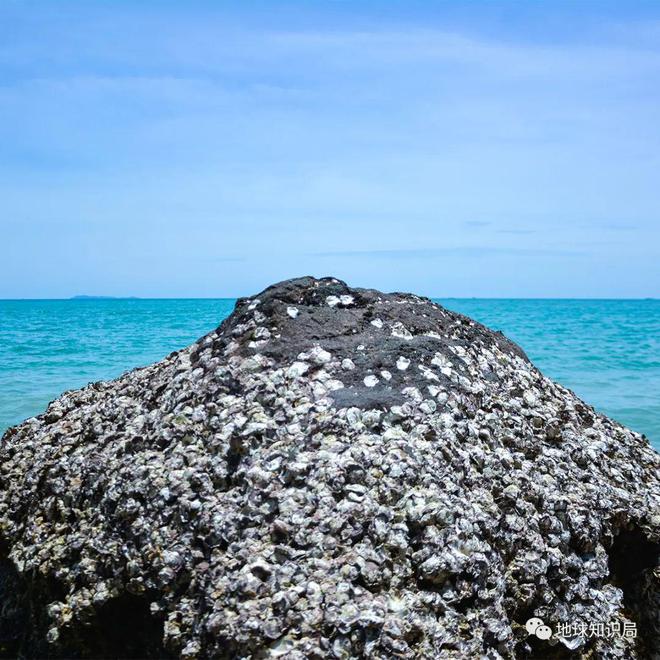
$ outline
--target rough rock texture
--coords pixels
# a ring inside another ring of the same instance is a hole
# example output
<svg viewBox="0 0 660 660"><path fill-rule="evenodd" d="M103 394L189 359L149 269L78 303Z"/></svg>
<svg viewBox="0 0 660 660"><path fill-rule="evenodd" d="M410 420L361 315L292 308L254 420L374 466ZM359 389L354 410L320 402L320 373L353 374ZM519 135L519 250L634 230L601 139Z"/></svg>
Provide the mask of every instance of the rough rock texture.
<svg viewBox="0 0 660 660"><path fill-rule="evenodd" d="M545 378L512 342L474 322L415 296L349 288L335 279L300 278L270 287L256 297L238 301L235 312L214 332L159 363L61 396L42 415L6 432L0 447L0 644L7 656L346 658L650 657L660 646L660 459L643 437L598 414L569 391ZM554 629L557 623L636 622L639 638L572 636L545 641L527 633L524 622L534 614Z"/></svg>

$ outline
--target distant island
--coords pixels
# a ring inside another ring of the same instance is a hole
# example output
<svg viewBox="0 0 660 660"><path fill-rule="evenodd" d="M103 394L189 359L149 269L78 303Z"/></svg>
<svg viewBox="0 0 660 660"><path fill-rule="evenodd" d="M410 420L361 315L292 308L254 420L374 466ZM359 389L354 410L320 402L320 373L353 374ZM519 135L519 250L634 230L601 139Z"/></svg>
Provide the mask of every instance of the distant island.
<svg viewBox="0 0 660 660"><path fill-rule="evenodd" d="M135 296L122 297L114 296L106 296L84 295L71 296L70 300L120 300L127 300L140 299Z"/></svg>

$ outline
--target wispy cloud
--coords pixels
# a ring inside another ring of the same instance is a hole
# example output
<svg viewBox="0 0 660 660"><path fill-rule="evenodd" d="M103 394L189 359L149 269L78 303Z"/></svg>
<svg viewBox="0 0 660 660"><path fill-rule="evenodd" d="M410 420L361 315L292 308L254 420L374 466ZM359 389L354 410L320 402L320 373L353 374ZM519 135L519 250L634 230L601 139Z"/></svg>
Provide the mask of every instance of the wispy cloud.
<svg viewBox="0 0 660 660"><path fill-rule="evenodd" d="M453 256L473 258L479 258L487 256L521 256L526 257L549 256L576 257L584 255L585 251L575 250L547 248L502 247L488 246L455 246L457 247L433 248L394 249L366 250L343 250L311 253L311 256L326 258L340 257L345 258L407 259L430 259L449 255Z"/></svg>
<svg viewBox="0 0 660 660"><path fill-rule="evenodd" d="M640 229L640 225L636 224L603 224L602 227L604 229L614 231L620 231L627 232L636 231Z"/></svg>
<svg viewBox="0 0 660 660"><path fill-rule="evenodd" d="M539 80L567 76L572 80L592 81L595 76L609 79L628 78L631 70L657 72L660 67L660 52L647 44L639 45L632 38L625 44L610 45L606 42L589 44L575 43L536 44L522 38L503 41L453 31L418 29L383 31L289 32L269 35L268 41L285 51L303 52L309 56L315 53L323 53L324 63L339 66L349 65L353 69L409 66L413 62L459 64L480 68L485 72L495 72L504 79L512 80L523 77ZM355 52L361 53L358 62L352 58Z"/></svg>

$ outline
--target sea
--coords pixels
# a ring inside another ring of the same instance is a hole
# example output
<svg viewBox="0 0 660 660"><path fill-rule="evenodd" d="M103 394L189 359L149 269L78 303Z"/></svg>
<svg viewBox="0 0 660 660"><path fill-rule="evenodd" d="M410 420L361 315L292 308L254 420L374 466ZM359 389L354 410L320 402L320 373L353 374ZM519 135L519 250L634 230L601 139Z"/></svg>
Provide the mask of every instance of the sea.
<svg viewBox="0 0 660 660"><path fill-rule="evenodd" d="M234 307L234 299L75 299L67 300L0 300L0 433L24 419L42 412L50 401L66 390L79 388L93 381L113 379L129 369L149 364L186 345L218 326ZM660 451L660 300L441 299L436 301L449 309L464 313L517 342L541 371L572 390L592 406L646 436Z"/></svg>

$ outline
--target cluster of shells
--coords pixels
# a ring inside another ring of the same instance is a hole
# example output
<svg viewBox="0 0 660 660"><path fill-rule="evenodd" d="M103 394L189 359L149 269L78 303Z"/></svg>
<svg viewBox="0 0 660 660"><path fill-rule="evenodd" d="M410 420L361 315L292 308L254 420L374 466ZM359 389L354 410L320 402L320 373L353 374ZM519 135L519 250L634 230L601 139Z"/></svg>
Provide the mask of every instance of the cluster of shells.
<svg viewBox="0 0 660 660"><path fill-rule="evenodd" d="M95 653L84 630L98 626L99 612L111 602L141 603L153 622L158 653L185 658L439 658L512 658L568 653L586 657L643 657L658 639L660 504L660 459L645 439L596 413L569 391L544 377L515 345L478 324L417 296L351 289L338 280L303 278L272 286L257 297L240 300L234 313L215 331L159 363L60 397L44 413L7 432L0 447L0 537L23 585L34 585L30 612L40 611L49 654ZM567 622L635 624L638 637L555 634L548 641L529 634L524 623L534 616L553 629ZM614 555L619 538L652 559L637 567Z"/></svg>

